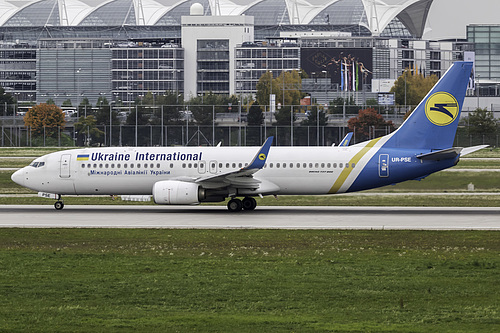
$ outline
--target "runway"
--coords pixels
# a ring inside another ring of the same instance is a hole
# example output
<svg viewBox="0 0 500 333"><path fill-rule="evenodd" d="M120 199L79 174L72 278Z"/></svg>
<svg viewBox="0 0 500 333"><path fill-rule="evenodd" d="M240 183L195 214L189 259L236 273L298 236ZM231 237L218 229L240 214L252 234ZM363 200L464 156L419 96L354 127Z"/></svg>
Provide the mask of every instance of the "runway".
<svg viewBox="0 0 500 333"><path fill-rule="evenodd" d="M223 206L98 206L68 205L61 211L56 211L52 206L38 205L1 205L0 210L0 228L167 228L218 229L334 229L447 230L500 230L500 208L495 207L479 208L447 207L338 207L334 206L310 207L280 207L260 206L254 211L249 212L231 213Z"/></svg>

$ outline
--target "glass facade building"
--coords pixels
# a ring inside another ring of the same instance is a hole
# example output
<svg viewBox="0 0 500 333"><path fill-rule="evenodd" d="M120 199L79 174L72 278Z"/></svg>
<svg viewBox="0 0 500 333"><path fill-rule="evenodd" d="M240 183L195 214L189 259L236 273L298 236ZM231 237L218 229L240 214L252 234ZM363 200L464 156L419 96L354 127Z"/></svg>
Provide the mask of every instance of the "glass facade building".
<svg viewBox="0 0 500 333"><path fill-rule="evenodd" d="M492 80L500 83L500 25L469 25L467 28L467 37L468 41L474 44L476 65L475 63L476 78L478 76L480 81L485 80Z"/></svg>
<svg viewBox="0 0 500 333"><path fill-rule="evenodd" d="M171 91L179 93L183 93L183 73L184 65L183 61L184 57L183 49L174 44L164 44L165 47L148 47L144 46L134 47L112 48L112 57L111 61L112 65L112 89L113 99L119 99L125 102L134 101L137 97L144 96L148 91L156 95Z"/></svg>
<svg viewBox="0 0 500 333"><path fill-rule="evenodd" d="M237 47L235 59L236 63L235 69L236 73L235 77L236 83L236 93L241 94L256 93L256 86L261 76L268 71L272 71L274 77L279 76L282 71L300 70L300 49L297 45L280 47L282 45L264 46L260 46L253 44L253 45Z"/></svg>

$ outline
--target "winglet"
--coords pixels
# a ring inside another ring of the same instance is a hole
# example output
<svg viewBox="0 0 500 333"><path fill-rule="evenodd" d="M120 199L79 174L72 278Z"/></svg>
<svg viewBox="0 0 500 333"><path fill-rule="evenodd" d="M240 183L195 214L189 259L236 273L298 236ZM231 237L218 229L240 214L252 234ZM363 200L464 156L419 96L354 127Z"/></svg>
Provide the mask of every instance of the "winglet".
<svg viewBox="0 0 500 333"><path fill-rule="evenodd" d="M350 132L346 134L346 135L341 142L340 141L339 147L344 147L349 146L350 141L353 135L353 132Z"/></svg>
<svg viewBox="0 0 500 333"><path fill-rule="evenodd" d="M269 136L271 137L268 137L263 145L257 153L250 164L246 167L241 169L243 170L260 169L262 169L267 159L269 151L273 141L274 136Z"/></svg>

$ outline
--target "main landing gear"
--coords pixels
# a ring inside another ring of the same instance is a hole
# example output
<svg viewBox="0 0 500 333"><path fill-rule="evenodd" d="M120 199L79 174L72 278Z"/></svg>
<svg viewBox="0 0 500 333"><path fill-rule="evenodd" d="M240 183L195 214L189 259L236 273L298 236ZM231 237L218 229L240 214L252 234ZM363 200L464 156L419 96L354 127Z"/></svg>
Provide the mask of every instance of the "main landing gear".
<svg viewBox="0 0 500 333"><path fill-rule="evenodd" d="M229 211L232 212L238 212L242 210L242 209L246 211L250 211L255 209L257 205L256 200L252 197L246 197L242 200L236 198L232 198L228 203L227 206Z"/></svg>
<svg viewBox="0 0 500 333"><path fill-rule="evenodd" d="M56 199L58 200L54 203L54 208L57 210L62 210L64 208L64 204L62 200L61 199L61 195L57 195Z"/></svg>

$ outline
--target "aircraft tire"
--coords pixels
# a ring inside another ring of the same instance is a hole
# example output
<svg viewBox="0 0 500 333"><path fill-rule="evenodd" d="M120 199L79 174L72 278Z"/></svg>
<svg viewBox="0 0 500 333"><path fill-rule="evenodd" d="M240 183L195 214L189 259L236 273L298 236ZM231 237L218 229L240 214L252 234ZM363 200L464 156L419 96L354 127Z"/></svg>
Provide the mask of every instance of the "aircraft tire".
<svg viewBox="0 0 500 333"><path fill-rule="evenodd" d="M232 199L228 202L227 206L229 211L232 212L238 212L242 210L243 205L241 201L242 200L236 199Z"/></svg>
<svg viewBox="0 0 500 333"><path fill-rule="evenodd" d="M56 210L62 210L64 207L64 203L62 201L59 201L55 202L54 206Z"/></svg>
<svg viewBox="0 0 500 333"><path fill-rule="evenodd" d="M244 210L246 210L250 211L255 209L257 205L256 200L252 197L245 197L242 201L242 205Z"/></svg>

